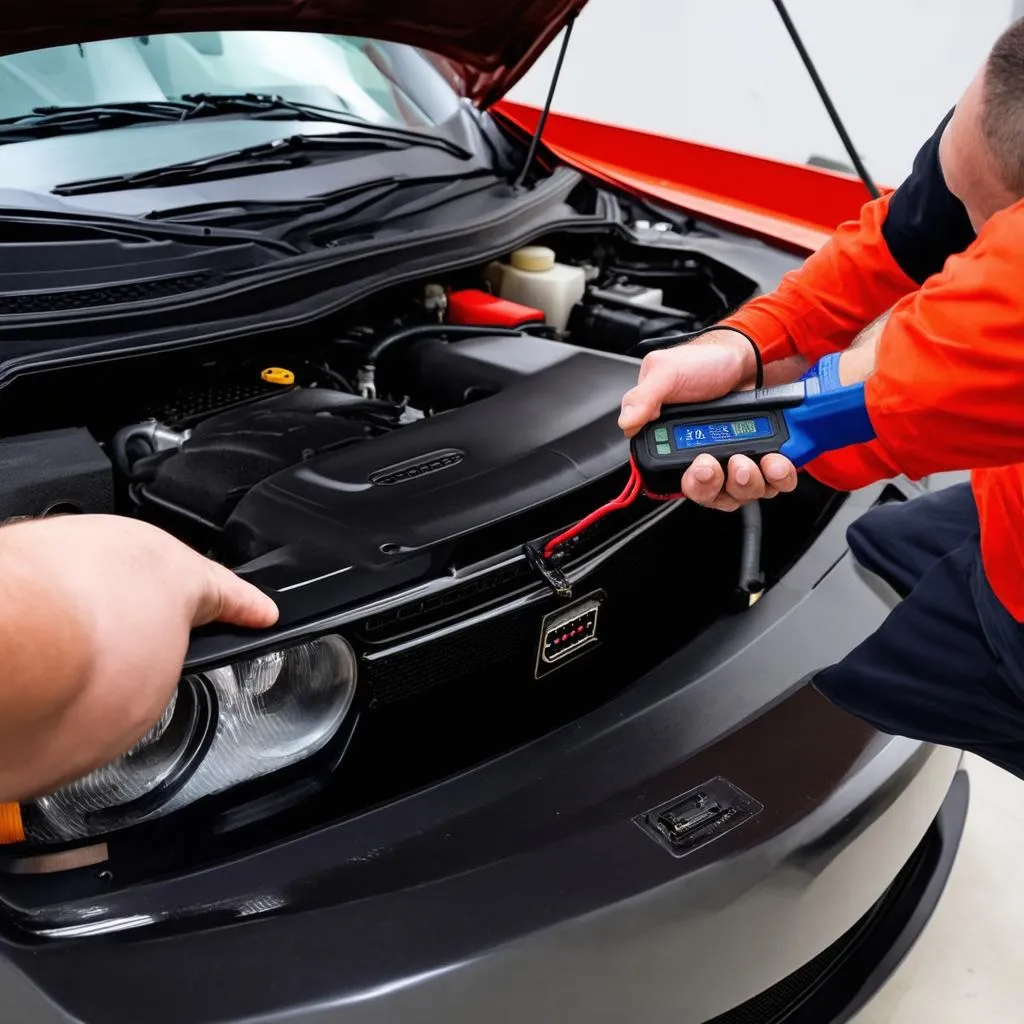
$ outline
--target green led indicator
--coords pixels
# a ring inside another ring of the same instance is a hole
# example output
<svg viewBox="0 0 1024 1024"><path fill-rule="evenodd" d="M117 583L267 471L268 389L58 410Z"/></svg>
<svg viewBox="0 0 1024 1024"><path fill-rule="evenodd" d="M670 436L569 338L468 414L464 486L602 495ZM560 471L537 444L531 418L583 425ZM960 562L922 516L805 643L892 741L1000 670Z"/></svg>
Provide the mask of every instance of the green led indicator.
<svg viewBox="0 0 1024 1024"><path fill-rule="evenodd" d="M669 433L667 428L661 427L655 429L654 438L657 443L667 443L669 440Z"/></svg>
<svg viewBox="0 0 1024 1024"><path fill-rule="evenodd" d="M671 446L666 443L662 444L657 444L656 450L658 455L671 455Z"/></svg>

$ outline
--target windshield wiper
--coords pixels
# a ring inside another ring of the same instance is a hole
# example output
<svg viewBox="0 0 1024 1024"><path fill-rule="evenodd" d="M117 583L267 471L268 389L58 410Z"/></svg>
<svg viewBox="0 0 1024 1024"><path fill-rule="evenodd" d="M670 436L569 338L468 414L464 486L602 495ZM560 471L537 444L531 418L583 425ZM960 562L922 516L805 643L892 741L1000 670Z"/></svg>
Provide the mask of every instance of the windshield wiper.
<svg viewBox="0 0 1024 1024"><path fill-rule="evenodd" d="M415 180L404 176L395 175L347 186L332 192L295 200L232 200L197 204L154 211L145 216L145 220L186 224L209 224L232 226L236 224L247 227L261 220L288 220L300 215L317 213L330 208L345 213L389 195Z"/></svg>
<svg viewBox="0 0 1024 1024"><path fill-rule="evenodd" d="M51 190L54 195L68 196L151 187L165 187L204 180L220 180L225 178L280 171L308 165L314 156L346 150L373 149L404 149L414 145L434 146L441 141L428 136L420 136L415 143L380 135L373 131L350 131L337 134L313 136L296 135L218 155L127 174L82 180L54 186Z"/></svg>
<svg viewBox="0 0 1024 1024"><path fill-rule="evenodd" d="M56 135L105 130L145 123L182 121L235 114L262 120L307 120L345 125L379 137L385 137L415 145L432 145L466 160L473 154L446 138L395 126L373 124L346 112L288 100L280 96L248 93L228 94L198 93L185 95L179 100L144 101L80 106L51 106L34 108L29 114L0 119L0 144L22 142Z"/></svg>
<svg viewBox="0 0 1024 1024"><path fill-rule="evenodd" d="M34 108L30 113L0 119L0 143L13 143L63 134L101 130L148 122L183 120L195 108L195 104L179 103L175 101L141 101L87 106L48 106Z"/></svg>
<svg viewBox="0 0 1024 1024"><path fill-rule="evenodd" d="M345 125L378 135L405 141L412 145L431 145L464 159L470 158L472 153L449 139L398 126L375 124L350 113L302 102L289 100L277 95L244 93L234 94L197 93L183 96L184 101L194 104L195 116L230 113L249 113L253 119L268 120L286 119L291 120L314 120Z"/></svg>
<svg viewBox="0 0 1024 1024"><path fill-rule="evenodd" d="M64 229L75 232L90 231L99 235L160 241L174 240L197 245L228 245L253 244L273 250L283 255L293 255L301 251L292 244L242 230L233 230L229 227L214 229L204 226L170 222L154 223L138 218L126 218L78 213L73 211L46 210L0 206L0 230L11 238L16 231L23 236L37 230L41 232L40 241L53 240L53 229Z"/></svg>

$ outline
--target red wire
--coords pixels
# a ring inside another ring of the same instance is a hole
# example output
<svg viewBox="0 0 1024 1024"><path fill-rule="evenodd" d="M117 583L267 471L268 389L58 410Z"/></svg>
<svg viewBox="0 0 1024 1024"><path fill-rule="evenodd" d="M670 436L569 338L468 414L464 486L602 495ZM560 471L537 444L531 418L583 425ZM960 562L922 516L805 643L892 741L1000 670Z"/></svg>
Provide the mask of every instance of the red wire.
<svg viewBox="0 0 1024 1024"><path fill-rule="evenodd" d="M683 499L683 493L667 495L651 493L644 488L638 466L631 455L630 460L630 476L625 488L617 498L607 503L585 517L572 527L548 541L544 548L543 555L545 559L551 558L555 551L562 545L582 533L591 526L613 512L626 508L633 504L642 493L653 500L665 501Z"/></svg>

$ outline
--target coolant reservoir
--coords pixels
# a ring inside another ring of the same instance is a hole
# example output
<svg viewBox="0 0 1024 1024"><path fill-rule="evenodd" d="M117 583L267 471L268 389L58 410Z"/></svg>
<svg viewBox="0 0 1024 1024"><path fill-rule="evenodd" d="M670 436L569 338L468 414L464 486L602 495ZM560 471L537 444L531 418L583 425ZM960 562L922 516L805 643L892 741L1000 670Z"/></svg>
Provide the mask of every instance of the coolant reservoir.
<svg viewBox="0 0 1024 1024"><path fill-rule="evenodd" d="M533 246L517 250L511 254L509 262L492 264L489 275L498 294L503 298L543 311L548 324L560 330L565 330L572 308L581 301L585 293L586 277L584 268L557 263L554 251L547 247Z"/></svg>

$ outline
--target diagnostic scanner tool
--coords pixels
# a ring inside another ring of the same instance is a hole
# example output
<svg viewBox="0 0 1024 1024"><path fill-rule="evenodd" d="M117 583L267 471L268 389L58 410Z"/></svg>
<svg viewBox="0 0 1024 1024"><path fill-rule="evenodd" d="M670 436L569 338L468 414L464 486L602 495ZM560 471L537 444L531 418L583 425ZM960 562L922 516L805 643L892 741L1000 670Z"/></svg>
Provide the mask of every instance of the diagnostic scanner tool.
<svg viewBox="0 0 1024 1024"><path fill-rule="evenodd" d="M632 440L632 455L646 490L651 494L678 492L681 477L698 456L705 453L716 457L725 469L731 456L742 453L757 462L766 454L781 453L799 468L822 453L872 440L875 435L865 407L864 384L840 387L837 378L823 379L814 373L793 384L732 393L711 402L665 407L660 418L644 427Z"/></svg>

